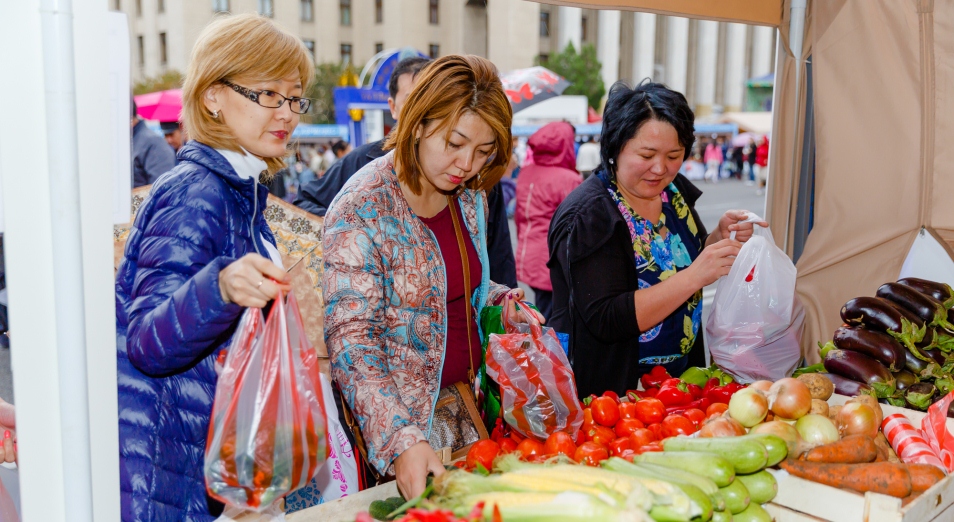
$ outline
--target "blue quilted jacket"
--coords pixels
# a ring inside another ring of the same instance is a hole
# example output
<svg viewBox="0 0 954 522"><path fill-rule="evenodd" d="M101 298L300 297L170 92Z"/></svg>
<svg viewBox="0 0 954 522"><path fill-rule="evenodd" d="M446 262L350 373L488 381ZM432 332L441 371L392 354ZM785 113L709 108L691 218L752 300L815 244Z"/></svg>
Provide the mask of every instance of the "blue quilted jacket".
<svg viewBox="0 0 954 522"><path fill-rule="evenodd" d="M210 521L203 471L204 455L217 376L213 364L216 353L226 347L244 308L223 302L217 281L220 270L243 255L254 252L268 257L261 235L274 243L274 238L263 217L268 191L254 179L240 179L225 158L208 146L191 141L178 152L178 165L159 179L140 208L128 238L124 257L117 272L116 291L120 470L122 515L123 521Z"/></svg>

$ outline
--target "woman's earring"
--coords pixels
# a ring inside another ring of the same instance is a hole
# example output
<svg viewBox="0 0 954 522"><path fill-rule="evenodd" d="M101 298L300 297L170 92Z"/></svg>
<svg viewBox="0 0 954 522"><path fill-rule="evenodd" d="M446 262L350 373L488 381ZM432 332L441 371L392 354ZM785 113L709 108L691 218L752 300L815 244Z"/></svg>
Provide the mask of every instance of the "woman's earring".
<svg viewBox="0 0 954 522"><path fill-rule="evenodd" d="M414 144L417 145L418 145L420 140L419 138L415 138L414 140Z"/></svg>
<svg viewBox="0 0 954 522"><path fill-rule="evenodd" d="M214 119L218 119L219 115L219 111L217 110L213 112L212 111L212 116Z"/></svg>
<svg viewBox="0 0 954 522"><path fill-rule="evenodd" d="M614 164L614 160L613 159L609 159L608 161L610 165Z"/></svg>

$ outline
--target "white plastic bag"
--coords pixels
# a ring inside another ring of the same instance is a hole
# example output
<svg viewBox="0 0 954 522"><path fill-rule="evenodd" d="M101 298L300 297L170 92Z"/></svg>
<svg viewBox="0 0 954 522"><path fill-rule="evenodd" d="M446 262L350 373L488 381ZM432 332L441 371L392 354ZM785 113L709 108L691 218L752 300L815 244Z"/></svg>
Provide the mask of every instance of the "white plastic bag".
<svg viewBox="0 0 954 522"><path fill-rule="evenodd" d="M790 376L801 360L799 340L804 320L804 311L795 298L796 268L786 254L776 246L770 230L756 225L753 237L744 244L734 262L729 274L719 281L706 328L708 347L713 360L717 365L744 383L759 380L775 380ZM746 222L762 221L759 217L750 213Z"/></svg>

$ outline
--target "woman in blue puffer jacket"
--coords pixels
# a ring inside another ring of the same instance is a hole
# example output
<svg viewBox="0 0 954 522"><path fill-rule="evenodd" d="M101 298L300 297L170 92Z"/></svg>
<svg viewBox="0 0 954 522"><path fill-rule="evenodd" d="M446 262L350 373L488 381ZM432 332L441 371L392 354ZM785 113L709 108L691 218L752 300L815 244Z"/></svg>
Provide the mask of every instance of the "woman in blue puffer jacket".
<svg viewBox="0 0 954 522"><path fill-rule="evenodd" d="M178 152L178 165L158 179L136 217L117 276L118 384L122 519L126 521L180 520L211 521L222 506L207 497L203 471L204 455L217 376L214 366L215 357L227 345L245 307L263 307L289 286L279 253L263 215L268 191L259 181L280 170L291 134L310 102L302 97L314 74L313 63L301 40L260 15L240 15L220 18L206 28L195 44L183 91L183 120L193 139Z"/></svg>

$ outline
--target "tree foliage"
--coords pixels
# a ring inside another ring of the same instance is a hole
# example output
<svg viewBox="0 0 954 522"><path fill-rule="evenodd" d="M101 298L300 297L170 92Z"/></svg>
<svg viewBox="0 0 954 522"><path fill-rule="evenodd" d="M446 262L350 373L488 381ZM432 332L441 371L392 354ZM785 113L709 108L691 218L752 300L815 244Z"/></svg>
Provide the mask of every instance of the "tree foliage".
<svg viewBox="0 0 954 522"><path fill-rule="evenodd" d="M184 76L182 73L176 70L170 70L158 76L146 78L143 81L135 83L133 87L133 94L137 95L166 90L181 88L183 84Z"/></svg>
<svg viewBox="0 0 954 522"><path fill-rule="evenodd" d="M335 124L335 113L333 95L333 88L338 86L339 79L345 70L345 65L338 63L322 63L316 65L316 77L305 96L314 100L308 114L302 116L302 121L306 123L323 124Z"/></svg>
<svg viewBox="0 0 954 522"><path fill-rule="evenodd" d="M571 41L562 52L550 55L546 60L537 59L538 64L548 68L566 79L571 84L562 94L573 95L583 95L587 97L589 106L598 110L606 89L601 76L601 65L597 58L595 47L591 44L584 44L580 52L577 51Z"/></svg>

